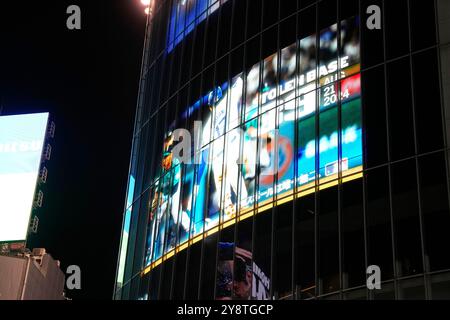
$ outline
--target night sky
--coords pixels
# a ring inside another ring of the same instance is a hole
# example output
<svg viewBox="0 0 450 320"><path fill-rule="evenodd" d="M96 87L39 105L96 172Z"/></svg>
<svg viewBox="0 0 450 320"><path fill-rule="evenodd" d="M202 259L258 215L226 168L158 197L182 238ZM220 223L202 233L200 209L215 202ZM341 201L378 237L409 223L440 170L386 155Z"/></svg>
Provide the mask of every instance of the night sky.
<svg viewBox="0 0 450 320"><path fill-rule="evenodd" d="M43 247L56 259L61 260L63 272L68 265L79 265L82 272L82 289L78 291L67 291L67 296L73 299L112 299L128 171L146 17L139 0L42 0L38 1L0 1L0 93L3 103L3 115L48 111L56 124L56 135L52 145L53 149L51 162L46 165L49 170L48 182L44 189L44 206L41 210L39 232L35 246ZM71 31L66 28L66 8L72 4L80 5L82 12L82 31Z"/></svg>

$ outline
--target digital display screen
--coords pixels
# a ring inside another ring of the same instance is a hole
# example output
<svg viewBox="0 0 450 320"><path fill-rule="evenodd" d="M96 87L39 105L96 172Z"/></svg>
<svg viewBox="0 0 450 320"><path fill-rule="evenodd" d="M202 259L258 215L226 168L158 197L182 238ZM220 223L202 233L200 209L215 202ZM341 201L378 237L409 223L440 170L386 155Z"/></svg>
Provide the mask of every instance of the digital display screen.
<svg viewBox="0 0 450 320"><path fill-rule="evenodd" d="M26 240L38 176L40 168L42 154L47 128L49 113L40 113L38 114L31 114L8 116L0 116L0 242L15 241L21 241Z"/></svg>
<svg viewBox="0 0 450 320"><path fill-rule="evenodd" d="M359 18L352 18L341 22L339 40L336 24L324 29L319 34L306 37L268 57L256 65L207 93L182 114L182 123L187 122L190 129L200 126L200 130L190 130L194 140L190 152L194 161L190 163L183 163L172 153L177 143L173 133L178 122L170 126L172 128L165 136L161 174L155 178L150 202L146 266L189 239L202 234L240 214L276 204L275 200L286 199L296 193L314 191L316 186L335 181L341 177L361 172L363 163L359 37Z"/></svg>
<svg viewBox="0 0 450 320"><path fill-rule="evenodd" d="M173 50L186 36L188 34L194 30L195 26L199 24L207 18L207 16L213 13L219 8L221 4L225 3L228 0L174 0L171 12L168 36L168 44L167 51L169 52Z"/></svg>

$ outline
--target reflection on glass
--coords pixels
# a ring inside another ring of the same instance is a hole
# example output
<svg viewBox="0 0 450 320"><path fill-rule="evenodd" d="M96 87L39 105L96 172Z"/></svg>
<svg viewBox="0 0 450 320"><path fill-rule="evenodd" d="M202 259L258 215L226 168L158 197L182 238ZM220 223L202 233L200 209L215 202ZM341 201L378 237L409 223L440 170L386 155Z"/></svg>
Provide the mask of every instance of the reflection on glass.
<svg viewBox="0 0 450 320"><path fill-rule="evenodd" d="M260 73L260 67L259 63L254 65L247 74L246 79L246 89L245 112L245 116L244 120L246 121L251 119L257 116L258 112L259 97L260 85L259 81Z"/></svg>
<svg viewBox="0 0 450 320"><path fill-rule="evenodd" d="M264 60L263 69L262 85L261 94L261 108L260 113L263 113L274 108L276 105L276 99L278 95L278 89L277 85L278 83L277 78L277 74L278 66L277 68L278 58L278 54L275 53Z"/></svg>
<svg viewBox="0 0 450 320"><path fill-rule="evenodd" d="M227 131L236 128L240 124L240 120L242 107L242 97L244 84L243 77L242 73L235 77L234 77L231 83L230 94L228 105L227 118L228 118L227 127Z"/></svg>
<svg viewBox="0 0 450 320"><path fill-rule="evenodd" d="M239 182L242 187L244 182L242 176L239 171L239 166L238 162L239 158L239 150L236 150L236 146L240 145L241 132L238 127L227 134L226 139L226 156L224 164L222 195L222 206L223 214L222 221L226 221L234 217L237 212L238 193L240 192L243 197L247 198L247 190L238 190Z"/></svg>
<svg viewBox="0 0 450 320"><path fill-rule="evenodd" d="M219 223L219 219L222 189L223 175L223 160L225 148L224 143L224 135L222 137L214 141L212 148L211 163L209 167L210 168L209 187L208 191L209 195L208 208L207 214L205 218L205 231L215 226Z"/></svg>
<svg viewBox="0 0 450 320"><path fill-rule="evenodd" d="M258 120L254 119L246 123L243 128L244 132L243 137L243 153L241 159L241 172L243 179L243 183L241 183L240 192L240 211L250 208L254 205L255 189L256 167L258 136Z"/></svg>

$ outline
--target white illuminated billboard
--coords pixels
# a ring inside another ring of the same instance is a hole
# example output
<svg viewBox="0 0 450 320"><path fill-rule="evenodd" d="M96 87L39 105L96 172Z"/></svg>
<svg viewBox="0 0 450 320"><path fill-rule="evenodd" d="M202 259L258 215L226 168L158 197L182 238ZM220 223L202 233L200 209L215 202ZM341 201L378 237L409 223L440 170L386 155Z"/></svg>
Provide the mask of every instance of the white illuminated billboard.
<svg viewBox="0 0 450 320"><path fill-rule="evenodd" d="M46 134L49 113L39 113L37 114L31 114L8 116L0 116L0 242L15 241L22 241L26 239L28 228L40 166L42 153Z"/></svg>

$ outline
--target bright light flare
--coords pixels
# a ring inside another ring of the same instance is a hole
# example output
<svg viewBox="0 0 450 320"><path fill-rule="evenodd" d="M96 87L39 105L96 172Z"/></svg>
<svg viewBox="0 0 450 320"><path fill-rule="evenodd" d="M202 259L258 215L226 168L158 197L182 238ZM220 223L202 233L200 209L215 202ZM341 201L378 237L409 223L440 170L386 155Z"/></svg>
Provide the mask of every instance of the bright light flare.
<svg viewBox="0 0 450 320"><path fill-rule="evenodd" d="M141 0L141 2L142 4L147 6L150 5L150 1L152 0Z"/></svg>
<svg viewBox="0 0 450 320"><path fill-rule="evenodd" d="M145 12L144 10L145 14L147 14L148 16L149 12L149 8L145 8Z"/></svg>

